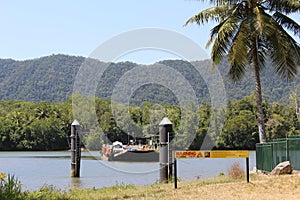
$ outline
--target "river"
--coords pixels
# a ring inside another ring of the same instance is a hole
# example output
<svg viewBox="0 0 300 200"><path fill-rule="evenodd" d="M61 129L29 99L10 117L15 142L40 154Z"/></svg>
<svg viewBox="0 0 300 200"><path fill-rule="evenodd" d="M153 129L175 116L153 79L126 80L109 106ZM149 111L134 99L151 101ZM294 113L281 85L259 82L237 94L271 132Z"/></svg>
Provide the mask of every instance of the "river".
<svg viewBox="0 0 300 200"><path fill-rule="evenodd" d="M13 174L21 181L23 190L37 190L43 186L50 186L57 189L66 190L74 187L81 188L99 188L111 186L124 183L124 184L147 185L152 184L159 180L159 162L147 163L137 163L115 162L101 161L98 152L82 152L80 178L70 178L70 171L71 166L70 161L70 152L66 151L46 151L44 152L0 152L0 172L4 172L8 174ZM226 173L230 167L234 162L239 162L245 169L245 159L178 159L178 177L182 180L190 180L202 178L214 177L221 173ZM251 151L249 155L249 159L250 171L256 166L255 152Z"/></svg>

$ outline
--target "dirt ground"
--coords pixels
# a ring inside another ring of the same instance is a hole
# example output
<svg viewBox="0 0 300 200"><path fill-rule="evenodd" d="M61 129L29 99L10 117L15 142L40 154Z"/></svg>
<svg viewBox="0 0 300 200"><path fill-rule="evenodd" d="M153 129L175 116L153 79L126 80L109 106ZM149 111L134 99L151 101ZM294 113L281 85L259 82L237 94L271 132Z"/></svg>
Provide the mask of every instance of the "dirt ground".
<svg viewBox="0 0 300 200"><path fill-rule="evenodd" d="M71 191L65 195L63 199L90 199L88 200L97 199L125 199L168 200L184 200L188 199L217 200L300 200L300 173L296 173L291 175L275 175L253 174L250 177L250 183L247 183L245 178L236 180L228 177L229 176L220 176L210 179L201 179L193 181L186 181L178 182L178 188L174 190L174 184L156 184L145 186L140 186L124 185L94 190L88 189ZM54 199L50 192L50 196Z"/></svg>

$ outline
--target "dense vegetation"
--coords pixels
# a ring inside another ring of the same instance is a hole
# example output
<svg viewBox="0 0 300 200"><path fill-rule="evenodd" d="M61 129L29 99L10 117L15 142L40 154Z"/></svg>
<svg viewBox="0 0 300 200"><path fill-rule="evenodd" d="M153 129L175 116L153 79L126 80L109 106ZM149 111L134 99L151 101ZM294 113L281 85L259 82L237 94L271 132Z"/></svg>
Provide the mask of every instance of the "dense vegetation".
<svg viewBox="0 0 300 200"><path fill-rule="evenodd" d="M70 116L70 103L63 103L59 104L40 102L42 103L37 103L18 101L0 101L0 110L1 114L0 119L0 150L51 150L68 149L67 136L69 132Z"/></svg>
<svg viewBox="0 0 300 200"><path fill-rule="evenodd" d="M126 106L120 104L114 115L111 109L111 100L95 98L97 120L99 123L99 127L94 127L87 122L80 120L82 126L83 140L83 144L89 149L94 149L99 150L102 144L105 140L105 134L110 141L120 140L125 144L128 140L127 130L135 131L135 135L129 135L130 139L152 135L158 134L158 125L161 119L166 116L172 121L175 134L183 136L195 131L196 135L191 141L184 140L179 137L175 142L175 147L181 147L188 144L190 149L200 149L204 138L207 136L213 140L215 148L224 149L254 149L255 145L258 141L258 135L256 123L256 114L255 98L253 94L236 101L229 101L226 107L217 110L210 105L205 103L201 104L198 110L195 112L190 108L186 108L188 115L184 117L182 115L182 109L178 106L165 104L159 105L154 103L144 102L141 107L135 106L129 106L130 119L125 118L119 119L123 112L127 112ZM61 150L69 148L70 125L73 121L72 114L71 101L59 103L41 102L30 102L6 100L0 101L0 150ZM267 135L269 140L270 139L291 135L300 134L300 122L295 111L294 98L290 105L285 105L278 103L270 103L264 102L264 109L267 114L266 119ZM226 117L223 129L220 132L220 136L216 135L216 127L219 127L218 120L223 115ZM213 108L216 114L215 121L212 124L212 114ZM133 128L127 120L132 120L135 125ZM190 125L197 120L195 127Z"/></svg>
<svg viewBox="0 0 300 200"><path fill-rule="evenodd" d="M67 101L72 94L74 81L77 73L85 58L65 55L53 55L32 60L18 61L10 59L0 59L0 100L19 100L35 102L47 101L48 102L62 102ZM190 83L194 90L200 103L204 102L209 103L210 101L207 87L200 74L195 69L193 65L201 66L203 68L209 68L211 64L209 60L194 62L190 63L178 60L165 60L158 63L171 67L184 76L185 79ZM261 76L264 98L271 102L287 103L290 92L295 91L300 83L300 77L296 77L295 81L291 82L282 81L275 77L275 73L267 66ZM177 98L165 87L154 84L148 84L140 87L131 97L131 104L140 106L144 102L151 102L173 104L179 103ZM110 98L112 92L116 84L124 74L135 67L141 66L130 62L123 62L121 63L111 63L104 73L99 83L96 96L100 98ZM226 75L228 71L227 62L222 62L218 68L223 77L227 95L230 100L236 100L248 95L256 88L250 71L241 82L235 83L231 82ZM101 61L93 60L95 64L103 65ZM134 77L137 79L141 77Z"/></svg>
<svg viewBox="0 0 300 200"><path fill-rule="evenodd" d="M95 101L96 121L100 126L95 126L93 119L78 119L82 125L83 143L89 149L100 149L102 142L119 140L126 144L129 138L154 136L158 131L158 124L165 115L173 122L174 131L176 135L175 148L188 147L192 149L199 149L204 139L206 144L210 143L210 147L225 149L254 149L258 138L257 129L255 125L256 111L254 94L247 96L255 89L251 72L240 83L231 83L226 76L226 62L224 61L218 68L223 77L228 101L227 105L217 109L211 105L208 89L200 73L196 70L195 66L200 66L207 69L211 64L209 60L190 63L178 60L167 60L157 63L170 67L180 74L188 81L195 93L200 106L196 109L195 104L184 107L178 105L178 99L171 90L158 84L147 84L140 87L132 94L128 107L121 103L117 104L113 113L110 97L114 88L122 76L138 65L130 62L116 63L111 63L102 76L97 87L96 96L87 98L80 95L72 94L74 81L78 70L86 58L62 55L54 55L37 59L24 61L16 61L9 59L0 59L0 150L56 150L69 149L70 124L73 120L72 105L71 99L76 97ZM265 121L267 130L267 138L271 139L299 133L300 128L295 109L298 105L298 95L295 90L300 83L299 77L293 82L286 82L276 79L273 72L267 68L262 74L262 82L265 99L264 108L266 115ZM90 60L92 64L102 65L106 64L96 60ZM225 116L225 122L223 128L219 131L223 116ZM185 138L191 133L196 133L195 137ZM83 102L80 109L88 109ZM144 76L136 76L137 81ZM129 111L129 116L124 114ZM182 109L185 109L185 117Z"/></svg>

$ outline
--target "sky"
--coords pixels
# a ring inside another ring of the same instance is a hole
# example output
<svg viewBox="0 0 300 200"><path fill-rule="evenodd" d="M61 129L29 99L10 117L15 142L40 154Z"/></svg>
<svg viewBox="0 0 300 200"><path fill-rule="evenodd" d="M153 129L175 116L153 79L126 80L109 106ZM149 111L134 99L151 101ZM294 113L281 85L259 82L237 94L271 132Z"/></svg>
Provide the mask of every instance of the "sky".
<svg viewBox="0 0 300 200"><path fill-rule="evenodd" d="M114 37L129 31L146 28L159 28L174 31L189 38L203 48L209 57L209 49L205 49L206 42L213 24L201 26L194 24L183 27L186 20L211 5L195 0L90 0L86 1L62 0L28 0L24 1L20 0L0 0L0 22L1 26L0 37L0 58L10 58L18 60L32 59L55 54L64 54L87 57L100 45ZM129 60L134 62L147 64L160 60L179 57L169 52L148 49L129 53L118 60ZM298 22L300 21L300 17L296 16Z"/></svg>

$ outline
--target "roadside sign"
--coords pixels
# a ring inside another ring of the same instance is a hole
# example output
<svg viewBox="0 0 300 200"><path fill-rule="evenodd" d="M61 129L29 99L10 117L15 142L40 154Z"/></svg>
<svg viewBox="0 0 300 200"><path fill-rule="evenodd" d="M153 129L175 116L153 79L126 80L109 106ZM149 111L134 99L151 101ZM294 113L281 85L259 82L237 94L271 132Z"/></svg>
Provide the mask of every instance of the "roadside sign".
<svg viewBox="0 0 300 200"><path fill-rule="evenodd" d="M248 151L242 150L241 151L235 150L225 150L223 151L175 151L174 156L176 158L248 158L249 156L249 155Z"/></svg>
<svg viewBox="0 0 300 200"><path fill-rule="evenodd" d="M174 184L175 190L177 187L177 159L188 158L234 158L246 158L246 176L248 184L249 182L249 152L245 150L225 150L219 151L220 150L216 151L175 151L174 154L174 169L175 175L174 180Z"/></svg>
<svg viewBox="0 0 300 200"><path fill-rule="evenodd" d="M175 153L174 157L177 158L210 158L210 151L175 151Z"/></svg>

